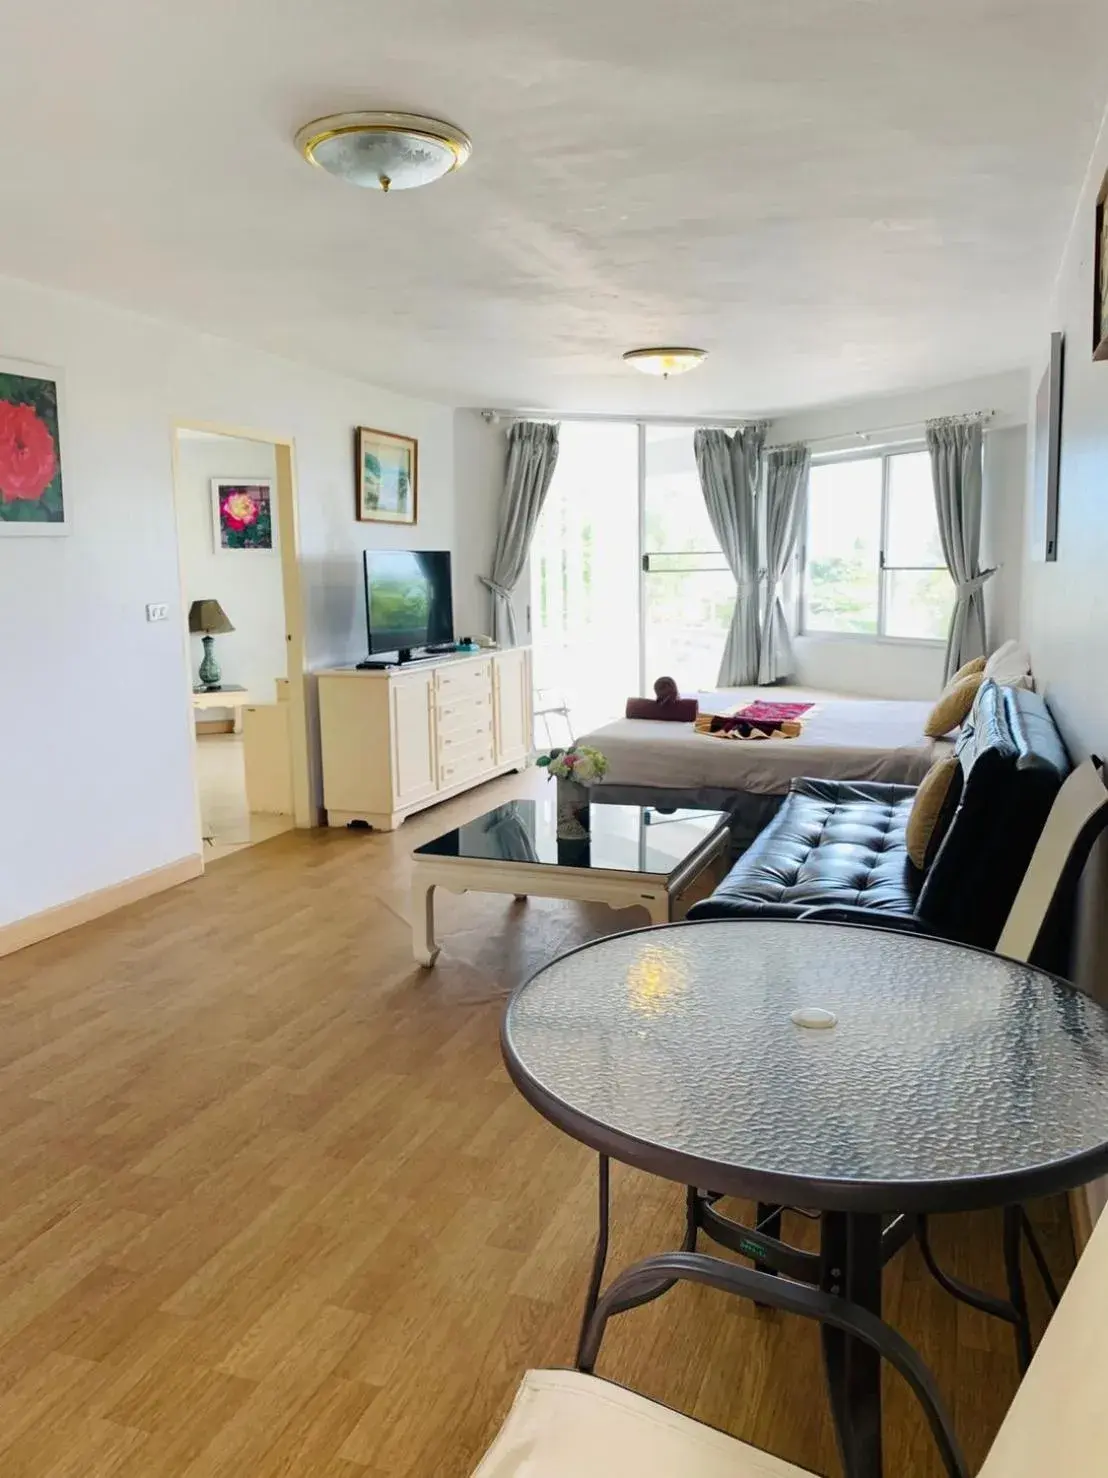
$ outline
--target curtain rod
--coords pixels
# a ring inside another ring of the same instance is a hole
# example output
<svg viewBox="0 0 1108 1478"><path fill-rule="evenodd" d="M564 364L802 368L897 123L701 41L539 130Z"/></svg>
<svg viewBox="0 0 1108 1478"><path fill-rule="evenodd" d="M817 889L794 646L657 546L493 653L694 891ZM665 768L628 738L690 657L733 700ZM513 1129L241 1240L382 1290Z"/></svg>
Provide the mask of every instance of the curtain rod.
<svg viewBox="0 0 1108 1478"><path fill-rule="evenodd" d="M547 410L538 410L467 407L472 411L476 411L488 422L524 420L553 421L578 421L628 423L632 424L685 425L693 427L737 427L752 424L760 418L745 416L709 417L652 415L621 413L612 414L575 412L563 413Z"/></svg>
<svg viewBox="0 0 1108 1478"><path fill-rule="evenodd" d="M576 421L668 425L713 428L737 428L768 420L770 436L774 433L778 422L789 419L787 415L779 417L710 417L588 413L560 413L547 410L502 409L467 407L472 411L477 411L490 425L502 420ZM813 446L855 438L863 441L901 431L920 430L930 420L971 420L979 417L986 422L1002 413L994 409L984 411L952 415L948 417L920 417L912 421L862 430L840 432L819 437L791 437L789 441L802 441L805 445Z"/></svg>
<svg viewBox="0 0 1108 1478"><path fill-rule="evenodd" d="M996 409L935 417L931 416L918 418L912 421L863 430L841 432L818 437L792 437L794 441L799 441L810 447L828 443L852 439L859 439L865 442L897 432L920 430L933 420L969 421L977 419L987 422L1000 414Z"/></svg>

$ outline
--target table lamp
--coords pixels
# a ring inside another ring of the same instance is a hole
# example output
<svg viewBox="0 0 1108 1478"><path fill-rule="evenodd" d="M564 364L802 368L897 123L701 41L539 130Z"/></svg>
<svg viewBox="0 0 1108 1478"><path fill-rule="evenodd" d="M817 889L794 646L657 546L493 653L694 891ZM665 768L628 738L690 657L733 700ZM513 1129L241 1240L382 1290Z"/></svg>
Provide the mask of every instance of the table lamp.
<svg viewBox="0 0 1108 1478"><path fill-rule="evenodd" d="M199 680L205 688L218 688L221 681L221 670L214 656L214 635L228 633L235 629L217 600L213 599L194 600L189 611L188 624L190 633L202 633L204 653L199 669Z"/></svg>

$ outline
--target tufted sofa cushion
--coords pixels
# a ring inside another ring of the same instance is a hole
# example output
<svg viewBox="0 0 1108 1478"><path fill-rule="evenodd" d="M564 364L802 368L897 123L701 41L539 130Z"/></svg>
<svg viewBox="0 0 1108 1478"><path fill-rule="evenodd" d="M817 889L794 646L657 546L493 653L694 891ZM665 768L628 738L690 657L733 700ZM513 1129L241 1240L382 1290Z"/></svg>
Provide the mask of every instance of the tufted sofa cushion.
<svg viewBox="0 0 1108 1478"><path fill-rule="evenodd" d="M861 906L887 912L912 913L923 879L906 857L905 832L915 793L914 787L875 783L855 784L807 778L795 781L778 815L740 859L716 892L690 909L689 918L744 916L794 917L817 905Z"/></svg>
<svg viewBox="0 0 1108 1478"><path fill-rule="evenodd" d="M915 790L904 786L805 779L795 781L779 812L712 895L690 908L689 919L736 917L796 917L815 908L855 908L868 913L969 944L994 948L1054 799L1070 766L1065 747L1044 700L1036 693L986 682L981 687L955 750L964 776L957 808L928 872L917 872L906 855L905 832Z"/></svg>

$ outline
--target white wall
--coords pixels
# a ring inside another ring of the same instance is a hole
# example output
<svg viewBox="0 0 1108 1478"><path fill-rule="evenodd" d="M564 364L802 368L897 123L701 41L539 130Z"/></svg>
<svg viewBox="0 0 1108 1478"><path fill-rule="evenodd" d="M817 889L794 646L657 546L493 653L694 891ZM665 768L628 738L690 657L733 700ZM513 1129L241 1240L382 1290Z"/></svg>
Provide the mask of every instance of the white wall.
<svg viewBox="0 0 1108 1478"><path fill-rule="evenodd" d="M998 412L985 436L982 566L998 565L998 572L986 586L986 610L990 648L1018 634L1022 561L1025 436L1028 378L1024 370L913 393L779 417L772 422L768 442L812 441L823 452L921 437L927 418L986 409ZM925 699L935 696L943 683L944 651L938 647L863 639L805 637L797 638L797 681L805 685L870 696Z"/></svg>
<svg viewBox="0 0 1108 1478"><path fill-rule="evenodd" d="M1033 421L1033 393L1046 364L1049 332L1062 329L1066 336L1057 562L1047 563L1033 556L1042 541L1029 531L1024 579L1024 623L1036 678L1076 760L1091 754L1108 755L1108 370L1108 362L1094 362L1091 358L1095 200L1108 168L1108 114L1094 150L1042 330L1043 359L1033 372L1028 411ZM1101 999L1108 1002L1108 845L1102 842L1087 873L1078 945L1076 979ZM1030 447L1029 474L1033 475L1033 451ZM1035 500L1028 498L1029 521ZM1100 1182L1102 1200L1108 1183Z"/></svg>
<svg viewBox="0 0 1108 1478"><path fill-rule="evenodd" d="M495 545L505 468L507 424L487 424L476 410L460 410L455 413L454 425L456 513L455 548L455 626L459 634L488 634L492 633L491 596L477 576L490 573ZM529 570L525 571L516 592L514 602L519 632L526 633L526 612L529 599Z"/></svg>
<svg viewBox="0 0 1108 1478"><path fill-rule="evenodd" d="M287 648L282 575L274 495L274 550L217 551L213 531L211 482L216 477L235 477L246 481L276 478L275 453L271 444L226 437L192 436L185 432L179 434L176 498L176 517L181 556L181 576L186 610L194 600L216 598L236 630L215 638L215 656L221 668L223 683L244 686L254 701L268 704L276 700L275 680L287 676ZM201 635L190 635L191 675L194 682L203 656ZM219 716L217 710L204 710L205 720Z"/></svg>
<svg viewBox="0 0 1108 1478"><path fill-rule="evenodd" d="M804 636L795 638L796 666L795 683L836 693L892 699L935 699L943 686L944 650L931 645L875 640L853 640L848 637Z"/></svg>
<svg viewBox="0 0 1108 1478"><path fill-rule="evenodd" d="M1108 603L1105 598L1108 575L1108 362L1094 362L1091 357L1095 199L1108 167L1108 115L1100 133L1060 267L1048 318L1043 325L1043 360L1031 377L1030 403L1046 363L1050 330L1066 332L1057 562L1048 563L1033 556L1042 542L1029 535L1024 584L1026 622L1036 676L1065 732L1067 741L1078 755L1108 753ZM1029 472L1033 474L1034 447L1029 448ZM1028 499L1028 518L1032 517L1033 499Z"/></svg>
<svg viewBox="0 0 1108 1478"><path fill-rule="evenodd" d="M0 539L0 785L0 925L200 851L190 767L189 710L171 478L171 420L178 417L295 438L308 660L313 668L365 655L359 553L364 546L451 548L455 538L453 410L405 397L23 283L0 279L0 354L62 367L67 397L62 450L66 494L74 519L69 537ZM409 434L420 440L419 525L411 528L354 521L353 430L360 423ZM147 625L143 606L152 600L170 603L171 620Z"/></svg>

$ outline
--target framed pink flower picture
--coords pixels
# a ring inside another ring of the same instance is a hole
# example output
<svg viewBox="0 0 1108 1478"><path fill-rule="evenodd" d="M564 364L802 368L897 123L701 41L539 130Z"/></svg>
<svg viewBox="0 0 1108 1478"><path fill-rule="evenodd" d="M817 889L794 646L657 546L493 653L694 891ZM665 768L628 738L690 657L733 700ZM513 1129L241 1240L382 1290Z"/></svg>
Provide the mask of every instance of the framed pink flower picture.
<svg viewBox="0 0 1108 1478"><path fill-rule="evenodd" d="M213 478L211 485L214 545L216 552L247 550L273 551L274 547L274 528L272 512L273 482L265 479L251 479Z"/></svg>
<svg viewBox="0 0 1108 1478"><path fill-rule="evenodd" d="M59 371L20 360L0 359L0 535L56 535L70 532L63 483L61 442L62 400Z"/></svg>

